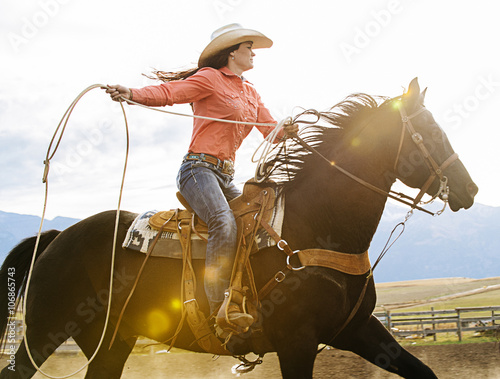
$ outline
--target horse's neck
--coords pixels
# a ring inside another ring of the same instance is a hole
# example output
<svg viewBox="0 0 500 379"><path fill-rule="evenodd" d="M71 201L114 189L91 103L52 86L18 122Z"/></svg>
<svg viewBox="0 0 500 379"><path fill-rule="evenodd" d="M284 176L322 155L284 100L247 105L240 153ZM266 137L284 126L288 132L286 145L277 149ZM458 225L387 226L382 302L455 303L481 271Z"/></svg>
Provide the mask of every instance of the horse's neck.
<svg viewBox="0 0 500 379"><path fill-rule="evenodd" d="M351 253L360 253L367 250L379 223L387 198L363 186L332 168L327 166L322 163L311 175L308 181L304 181L286 195L286 214L283 236L289 243L292 248L300 249L314 247ZM376 165L370 165L379 168L365 171L364 177L358 173L365 180L386 191L390 189L393 181L383 175L384 169Z"/></svg>

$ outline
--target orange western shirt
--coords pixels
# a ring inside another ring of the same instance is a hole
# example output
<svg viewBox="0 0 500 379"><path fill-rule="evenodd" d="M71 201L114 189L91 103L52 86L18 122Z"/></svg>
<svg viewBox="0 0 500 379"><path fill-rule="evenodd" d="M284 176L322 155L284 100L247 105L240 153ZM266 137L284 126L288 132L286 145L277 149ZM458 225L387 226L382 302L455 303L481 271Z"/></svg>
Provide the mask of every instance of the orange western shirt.
<svg viewBox="0 0 500 379"><path fill-rule="evenodd" d="M227 67L216 69L206 67L184 80L174 81L132 90L133 96L132 100L148 106L162 106L183 103L192 103L194 114L208 117L246 122L267 123L276 123L269 111L264 105L259 95L252 84L231 72ZM189 148L189 153L203 153L212 155L222 160L230 160L234 162L236 151L251 131L254 126L220 122L195 118L193 122L193 130L191 142ZM271 126L256 126L265 137L275 128ZM284 132L280 131L278 137L282 137Z"/></svg>

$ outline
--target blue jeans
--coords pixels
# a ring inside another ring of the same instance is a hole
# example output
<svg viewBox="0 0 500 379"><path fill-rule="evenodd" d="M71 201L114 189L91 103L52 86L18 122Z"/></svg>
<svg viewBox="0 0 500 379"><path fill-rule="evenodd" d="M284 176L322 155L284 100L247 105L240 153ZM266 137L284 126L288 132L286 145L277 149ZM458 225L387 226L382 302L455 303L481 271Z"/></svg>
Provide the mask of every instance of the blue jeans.
<svg viewBox="0 0 500 379"><path fill-rule="evenodd" d="M200 218L207 224L209 233L207 247L205 273L205 289L212 313L222 303L224 299L224 291L229 287L237 246L237 227L233 213L229 206L228 202L241 194L240 190L232 183L232 176L223 174L210 163L198 161L184 161L181 166L177 178L177 187L189 204Z"/></svg>

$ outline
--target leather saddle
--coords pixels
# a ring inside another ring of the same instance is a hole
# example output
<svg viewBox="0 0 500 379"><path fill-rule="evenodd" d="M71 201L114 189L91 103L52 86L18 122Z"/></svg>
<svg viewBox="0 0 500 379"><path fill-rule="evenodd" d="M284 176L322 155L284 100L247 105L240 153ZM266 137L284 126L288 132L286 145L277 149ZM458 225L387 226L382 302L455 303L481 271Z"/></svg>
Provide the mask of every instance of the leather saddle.
<svg viewBox="0 0 500 379"><path fill-rule="evenodd" d="M238 235L246 237L253 232L256 223L255 214L261 210L264 200L266 205L262 212L262 218L266 221L271 220L276 197L275 190L276 186L275 182L257 183L251 180L246 182L243 191L241 195L229 202L230 208L233 210L239 230ZM165 232L179 232L184 224L191 223L191 231L199 237L205 240L208 233L208 228L205 222L197 216L191 207L180 193L176 193L179 202L186 208L179 210L171 210L158 212L149 219L149 224L151 228Z"/></svg>

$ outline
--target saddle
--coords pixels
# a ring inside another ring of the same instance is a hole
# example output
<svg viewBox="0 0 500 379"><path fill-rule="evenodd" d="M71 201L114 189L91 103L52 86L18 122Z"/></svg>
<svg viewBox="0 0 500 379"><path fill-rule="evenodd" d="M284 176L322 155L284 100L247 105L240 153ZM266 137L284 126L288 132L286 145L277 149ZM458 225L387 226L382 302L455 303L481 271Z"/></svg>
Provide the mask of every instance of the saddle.
<svg viewBox="0 0 500 379"><path fill-rule="evenodd" d="M221 309L234 302L257 320L258 296L248 258L250 254L258 250L255 241L255 235L258 229L262 228L262 224L267 225L272 217L276 199L276 185L272 182L267 182L263 185L250 180L245 184L242 194L228 203L234 213L238 229L238 246L231 280L231 284ZM150 227L159 231L158 236L164 232L177 233L182 246L183 272L183 285L181 296L184 305L185 317L198 343L205 351L219 355L230 355L210 327L206 317L199 309L195 294L196 290L195 285L196 281L194 271L191 264L192 254L191 237L195 235L206 241L208 230L207 224L197 216L182 195L178 191L177 198L186 209L156 212L149 220ZM238 334L247 330L240 330L228 322L223 328ZM225 321L218 319L218 323Z"/></svg>
<svg viewBox="0 0 500 379"><path fill-rule="evenodd" d="M262 218L268 222L271 218L276 198L275 191L275 183L269 182L264 186L249 180L245 185L242 194L228 203L234 214L237 223L241 223L243 227L242 234L247 237L252 231L255 224L255 216L256 212L263 211ZM189 223L194 233L200 238L205 240L208 233L208 228L205 222L198 217L194 211L181 194L178 191L176 195L179 202L186 208L179 210L171 210L158 212L149 219L149 225L154 229L164 232L177 232L185 223ZM263 200L267 203L266 209L261 209Z"/></svg>

